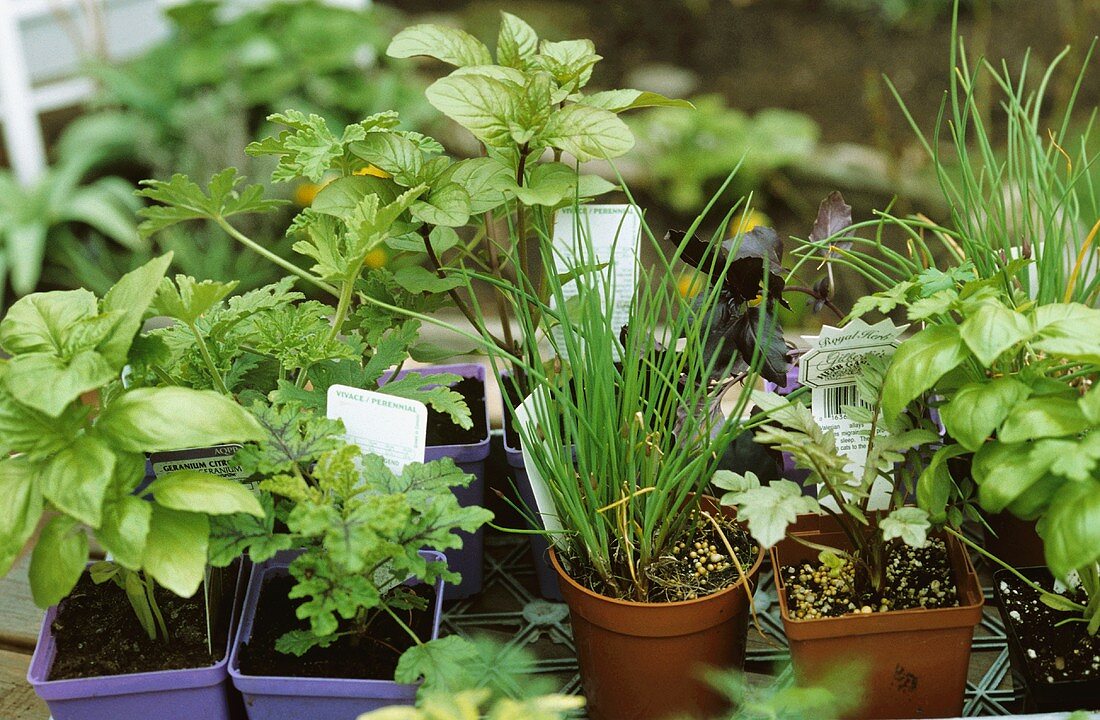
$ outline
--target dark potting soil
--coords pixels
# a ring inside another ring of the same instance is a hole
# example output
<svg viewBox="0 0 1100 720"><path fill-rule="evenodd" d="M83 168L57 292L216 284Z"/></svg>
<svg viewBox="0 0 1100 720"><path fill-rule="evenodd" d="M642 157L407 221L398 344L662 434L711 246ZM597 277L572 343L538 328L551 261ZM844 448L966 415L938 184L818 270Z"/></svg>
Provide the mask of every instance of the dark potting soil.
<svg viewBox="0 0 1100 720"><path fill-rule="evenodd" d="M1012 575L1006 573L998 577L1002 615L1006 622L1010 622L1020 642L1022 654L1030 675L1040 682L1052 683L1100 678L1100 635L1089 637L1082 622L1070 622L1057 626L1073 616L1068 612L1056 610L1041 602L1037 592ZM1088 601L1080 589L1061 593L1072 600L1084 604ZM1048 591L1053 591L1053 584L1048 577L1044 579L1031 578Z"/></svg>
<svg viewBox="0 0 1100 720"><path fill-rule="evenodd" d="M698 599L728 588L741 580L741 570L748 573L759 552L758 546L740 526L725 517L717 517L723 534L736 554L737 563L733 562L722 538L710 522L700 517L694 519L685 538L673 544L668 553L651 563L646 572L649 582L647 602L673 602ZM628 594L633 587L627 568L622 568L620 588L628 588L627 593L618 591L574 559L571 564L578 582L593 591L609 597L630 600L638 599Z"/></svg>
<svg viewBox="0 0 1100 720"><path fill-rule="evenodd" d="M295 610L300 601L289 599L288 594L295 582L291 576L270 577L264 582L254 620L251 639L239 649L242 674L268 676L392 680L400 655L412 645L412 638L381 610L376 615L365 638L342 637L326 648L314 647L300 657L278 652L275 648L276 640L289 631L308 629L308 622L296 619ZM428 601L427 610L409 612L401 618L425 641L430 638L435 590L428 585L417 585L412 590Z"/></svg>
<svg viewBox="0 0 1100 720"><path fill-rule="evenodd" d="M486 422L486 402L483 383L475 378L465 378L449 387L464 397L472 416L473 424L469 430L454 424L449 415L436 411L429 405L428 413L426 445L431 446L443 446L472 444L482 442L488 435L488 428Z"/></svg>
<svg viewBox="0 0 1100 720"><path fill-rule="evenodd" d="M834 571L819 562L805 562L797 566L782 567L788 606L793 618L801 620L861 613L883 612L919 608L931 609L958 606L958 595L946 546L943 540L934 538L923 548L913 548L895 539L887 546L886 586L880 594L868 589L856 590L854 580L854 565L846 561Z"/></svg>
<svg viewBox="0 0 1100 720"><path fill-rule="evenodd" d="M225 632L220 634L221 641L214 643L215 658L211 656L207 646L205 608L202 591L191 598L181 598L158 586L155 597L170 633L169 641L150 639L138 621L124 591L111 581L97 586L86 572L69 596L60 603L58 613L52 625L58 650L49 673L50 681L145 672L209 667L223 656L225 648Z"/></svg>

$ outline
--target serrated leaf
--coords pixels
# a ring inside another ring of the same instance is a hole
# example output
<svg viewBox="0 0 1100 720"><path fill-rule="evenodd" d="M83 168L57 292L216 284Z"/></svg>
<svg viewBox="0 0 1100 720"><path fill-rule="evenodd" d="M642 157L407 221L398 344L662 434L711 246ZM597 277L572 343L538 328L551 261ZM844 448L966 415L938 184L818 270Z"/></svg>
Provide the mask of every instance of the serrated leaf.
<svg viewBox="0 0 1100 720"><path fill-rule="evenodd" d="M465 226L469 221L471 206L469 195L463 187L456 183L452 182L432 188L426 197L411 204L410 211L414 218L430 225L455 228Z"/></svg>
<svg viewBox="0 0 1100 720"><path fill-rule="evenodd" d="M450 389L445 383L457 382L460 378L456 376L444 374L428 374L411 373L399 379L392 380L379 387L379 392L408 399L417 400L428 405L436 411L449 416L454 423L465 429L471 428L473 423L470 411L462 395Z"/></svg>
<svg viewBox="0 0 1100 720"><path fill-rule="evenodd" d="M536 33L525 21L510 13L501 11L501 23L497 43L497 62L501 65L519 69L523 69L529 59L535 55L538 49L538 38Z"/></svg>
<svg viewBox="0 0 1100 720"><path fill-rule="evenodd" d="M395 671L395 681L402 683L414 683L422 680L423 692L455 693L470 686L473 679L469 675L469 667L478 660L476 648L467 640L456 635L452 635L419 645L413 646L402 655Z"/></svg>
<svg viewBox="0 0 1100 720"><path fill-rule="evenodd" d="M539 134L539 140L549 146L564 150L581 162L602 159L611 159L627 153L634 145L634 136L626 124L613 113L587 105L573 104L555 111Z"/></svg>
<svg viewBox="0 0 1100 720"><path fill-rule="evenodd" d="M185 175L176 173L169 181L144 180L138 194L162 204L143 208L137 212L144 220L138 228L143 238L147 237L163 229L183 221L198 219L216 220L243 214L267 213L286 203L280 200L268 200L263 198L264 189L262 185L251 185L237 189L244 178L237 176L237 168L228 168L212 177L205 192Z"/></svg>
<svg viewBox="0 0 1100 720"><path fill-rule="evenodd" d="M435 24L418 24L404 29L397 34L390 43L386 51L388 56L396 58L406 58L418 56L427 56L455 66L488 65L492 64L492 58L487 47L473 36L463 30Z"/></svg>
<svg viewBox="0 0 1100 720"><path fill-rule="evenodd" d="M154 312L183 322L189 325L194 324L197 319L207 313L236 288L237 280L226 283L209 280L197 281L193 276L177 275L174 281L167 277L162 278L157 289L153 305Z"/></svg>
<svg viewBox="0 0 1100 720"><path fill-rule="evenodd" d="M466 190L470 203L470 215L480 215L503 204L507 199L503 191L507 187L514 185L514 173L496 158L484 157L462 160L452 166L449 177L450 181L459 185Z"/></svg>
<svg viewBox="0 0 1100 720"><path fill-rule="evenodd" d="M366 135L363 139L350 144L349 149L352 153L391 175L398 184L408 187L419 183L424 161L422 150L410 140L398 134L389 132L374 132Z"/></svg>
<svg viewBox="0 0 1100 720"><path fill-rule="evenodd" d="M658 93L631 89L619 89L599 92L583 96L577 102L617 113L635 109L649 107L664 107L694 109L694 105L687 100L677 99L672 99Z"/></svg>
<svg viewBox="0 0 1100 720"><path fill-rule="evenodd" d="M515 87L500 80L482 75L467 75L446 76L432 84L425 92L428 101L438 110L465 128L487 145L495 147L506 147L512 144L510 129L517 116L519 92Z"/></svg>
<svg viewBox="0 0 1100 720"><path fill-rule="evenodd" d="M765 548L772 547L786 536L787 528L794 523L798 515L817 512L820 508L816 500L802 494L802 488L797 484L788 480L780 480L765 486L753 487L736 493L734 497L725 496L722 503L736 506L739 518L747 524L750 534Z"/></svg>

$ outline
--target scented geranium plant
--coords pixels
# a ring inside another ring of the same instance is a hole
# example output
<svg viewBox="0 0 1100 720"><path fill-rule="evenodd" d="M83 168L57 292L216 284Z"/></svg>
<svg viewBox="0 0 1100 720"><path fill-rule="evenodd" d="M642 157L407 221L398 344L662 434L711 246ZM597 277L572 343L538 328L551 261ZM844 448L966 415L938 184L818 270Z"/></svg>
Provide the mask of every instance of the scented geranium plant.
<svg viewBox="0 0 1100 720"><path fill-rule="evenodd" d="M0 345L11 357L0 361L0 484L8 500L0 517L0 571L7 572L28 541L34 540L29 573L33 600L42 607L56 604L71 591L86 567L91 536L111 554L112 565L100 565L93 577L99 581L114 579L123 587L149 636L168 635L154 597L155 583L185 598L194 594L204 579L211 515L236 514L263 516L257 499L244 486L205 473L183 470L162 475L139 495L134 493L145 476L145 453L221 443L259 440L264 435L261 425L234 401L216 393L169 385L155 388L130 386L123 379L125 368L145 365L151 342L139 334L171 258L167 254L124 276L102 299L85 290L36 293L15 303L0 323Z"/></svg>
<svg viewBox="0 0 1100 720"><path fill-rule="evenodd" d="M884 381L886 362L880 358L868 358L857 381L858 404L844 408L850 420L867 426L867 456L863 467L852 471L850 459L838 450L834 432L822 430L806 405L768 393L753 393L755 403L764 410L767 423L755 432L756 441L790 454L798 467L809 471L803 485L784 479L763 486L753 473L717 472L712 483L728 492L721 498L722 504L735 507L755 539L768 548L787 537L821 551L821 561L836 574L843 576L853 597L878 599L885 610L893 555L891 544L896 539L913 548L925 547L932 524L928 511L904 504L940 435L921 405L892 412L886 409ZM843 549L821 545L790 532L799 514L827 513L834 518L850 547ZM871 512L872 487L880 479L886 480L890 492L887 510ZM804 494L804 486L813 489L813 494Z"/></svg>

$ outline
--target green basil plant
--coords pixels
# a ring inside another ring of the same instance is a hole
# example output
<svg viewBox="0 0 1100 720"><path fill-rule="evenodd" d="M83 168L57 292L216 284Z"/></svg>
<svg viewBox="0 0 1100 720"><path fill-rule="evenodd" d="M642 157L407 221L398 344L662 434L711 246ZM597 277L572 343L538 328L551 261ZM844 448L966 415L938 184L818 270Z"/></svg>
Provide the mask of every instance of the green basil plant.
<svg viewBox="0 0 1100 720"><path fill-rule="evenodd" d="M1072 302L1036 304L1016 277L1023 260L1007 263L997 275L975 280L973 269L965 264L949 274L926 274L904 284L899 301L913 321L924 323L924 328L902 344L893 359L882 393L886 414L902 412L912 401L925 397L936 404L946 432L945 441L917 482L917 501L936 519L952 513L958 489L945 461L953 457L972 456L971 473L981 508L992 513L1007 511L1024 520L1037 520L1048 566L1056 578L1079 584L1089 597L1086 606L1046 592L1041 596L1049 605L1079 613L1093 635L1100 629L1100 478L1097 473L1100 450L1100 350L1100 309Z"/></svg>
<svg viewBox="0 0 1100 720"><path fill-rule="evenodd" d="M123 380L125 367L144 364L149 345L139 333L171 258L165 254L123 277L102 299L85 290L36 293L17 301L0 323L0 347L11 356L0 361L0 489L8 500L0 511L0 574L8 571L29 541L33 543L29 573L33 598L42 608L57 603L73 589L89 559L89 538L93 538L111 554L116 570L98 573L100 581L117 575L150 636L166 631L152 596L154 582L181 596L192 596L202 583L206 565L211 516L236 513L263 516L258 500L243 486L199 471L177 471L160 476L138 497L134 492L145 476L145 453L221 443L252 441L264 437L261 425L234 401L217 393L169 385L155 388L129 385Z"/></svg>

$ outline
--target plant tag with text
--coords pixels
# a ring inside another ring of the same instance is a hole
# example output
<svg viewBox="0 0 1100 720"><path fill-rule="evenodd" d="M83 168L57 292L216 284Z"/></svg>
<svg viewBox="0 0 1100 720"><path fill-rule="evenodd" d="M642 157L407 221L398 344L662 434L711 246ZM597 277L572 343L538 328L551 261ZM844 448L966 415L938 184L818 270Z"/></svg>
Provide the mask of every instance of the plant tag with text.
<svg viewBox="0 0 1100 720"><path fill-rule="evenodd" d="M341 385L331 385L327 395L327 418L343 420L348 441L356 444L366 453L373 453L381 456L391 471L399 475L407 463L424 462L426 442L427 409L425 404L418 401Z"/></svg>
<svg viewBox="0 0 1100 720"><path fill-rule="evenodd" d="M228 479L239 481L255 489L255 483L250 482L250 477L231 461L236 452L243 448L240 444L233 443L206 447L151 453L149 457L154 475L158 477L168 473L183 470L204 472Z"/></svg>
<svg viewBox="0 0 1100 720"><path fill-rule="evenodd" d="M862 405L856 385L863 363L870 357L891 357L899 344L901 335L909 326L896 326L887 318L871 326L860 318L841 328L824 326L817 337L804 337L812 346L799 361L799 383L811 388L811 410L814 418L823 431L833 431L838 451L851 459L847 469L858 477L862 476L867 454L869 425L852 421L843 410L846 405ZM879 478L872 487L869 509L885 509L889 505L890 484ZM821 503L837 509L832 498L826 498Z"/></svg>
<svg viewBox="0 0 1100 720"><path fill-rule="evenodd" d="M631 305L636 292L638 243L641 225L641 216L636 206L620 204L616 205L585 205L562 208L556 212L554 225L555 271L562 276L571 275L572 279L563 282L562 293L566 302L577 295L577 277L592 286L592 278L584 279L585 274L610 272L611 289L613 293L611 313L612 326L616 330L629 322ZM588 257L578 257L578 251L583 249ZM559 344L563 340L556 334Z"/></svg>
<svg viewBox="0 0 1100 720"><path fill-rule="evenodd" d="M540 409L536 404L548 402L546 390L539 387L515 409L515 415L521 440L521 452L537 508L531 508L538 514L544 529L552 533L548 539L560 549L568 548L568 541L562 532L563 528L553 496L533 457L531 447L539 442L538 417L545 414L544 408Z"/></svg>

